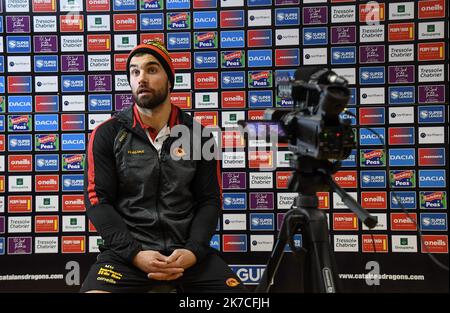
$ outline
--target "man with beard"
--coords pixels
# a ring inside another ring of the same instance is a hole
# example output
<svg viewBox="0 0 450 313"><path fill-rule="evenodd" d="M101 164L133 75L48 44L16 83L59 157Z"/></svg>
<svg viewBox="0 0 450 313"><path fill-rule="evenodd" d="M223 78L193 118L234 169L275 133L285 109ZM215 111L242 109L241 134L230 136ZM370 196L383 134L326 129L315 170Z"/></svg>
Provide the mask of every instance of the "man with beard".
<svg viewBox="0 0 450 313"><path fill-rule="evenodd" d="M163 45L156 41L136 46L130 53L127 60L127 75L135 102L133 106L114 116L97 127L90 136L87 154L87 168L85 174L85 200L88 216L103 240L97 261L91 268L81 288L80 292L143 292L163 286L168 286L183 292L238 292L247 290L225 262L209 244L216 227L221 206L221 197L218 162L213 160L172 157L187 155L183 147L171 148L176 138L170 135L170 130L177 125L185 125L192 135L194 123L192 117L170 103L170 94L174 86L174 68L169 54ZM201 139L201 145L211 138Z"/></svg>

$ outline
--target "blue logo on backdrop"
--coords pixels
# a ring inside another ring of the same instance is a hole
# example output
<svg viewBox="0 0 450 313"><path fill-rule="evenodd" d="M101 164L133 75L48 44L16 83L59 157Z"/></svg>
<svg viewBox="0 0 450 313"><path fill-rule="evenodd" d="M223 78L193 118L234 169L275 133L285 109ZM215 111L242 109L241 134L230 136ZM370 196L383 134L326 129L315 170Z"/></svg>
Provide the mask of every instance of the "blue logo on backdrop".
<svg viewBox="0 0 450 313"><path fill-rule="evenodd" d="M360 128L360 135L359 137L360 145L384 145L385 137L385 128L372 128L372 129L376 134L373 133L367 129L363 128Z"/></svg>
<svg viewBox="0 0 450 313"><path fill-rule="evenodd" d="M61 79L62 83L61 82L62 86L61 88L62 92L84 92L85 90L85 76L83 75L62 75Z"/></svg>
<svg viewBox="0 0 450 313"><path fill-rule="evenodd" d="M243 48L245 45L245 35L244 31L222 31L220 34L220 47L223 48Z"/></svg>
<svg viewBox="0 0 450 313"><path fill-rule="evenodd" d="M313 28L304 28L303 31L303 44L306 45L326 45L328 42L328 28L326 27L315 27Z"/></svg>
<svg viewBox="0 0 450 313"><path fill-rule="evenodd" d="M33 143L32 139L32 135L31 134L29 135L8 135L8 151L23 152L28 151L32 151Z"/></svg>
<svg viewBox="0 0 450 313"><path fill-rule="evenodd" d="M341 166L344 167L355 167L357 166L356 159L356 149L352 149L351 153L347 159L341 161Z"/></svg>
<svg viewBox="0 0 450 313"><path fill-rule="evenodd" d="M40 155L35 155L35 171L58 171L59 169L59 155L55 154L38 154Z"/></svg>
<svg viewBox="0 0 450 313"><path fill-rule="evenodd" d="M351 105L356 105L356 88L349 88L350 92L350 98L348 103L349 107Z"/></svg>
<svg viewBox="0 0 450 313"><path fill-rule="evenodd" d="M164 30L164 17L163 13L141 13L140 16L140 30Z"/></svg>
<svg viewBox="0 0 450 313"><path fill-rule="evenodd" d="M168 10L172 10L185 9L189 9L190 7L190 0L166 0L167 11Z"/></svg>
<svg viewBox="0 0 450 313"><path fill-rule="evenodd" d="M98 94L100 95L89 95L88 98L88 110L91 111L111 111L112 109L112 95L102 94Z"/></svg>
<svg viewBox="0 0 450 313"><path fill-rule="evenodd" d="M32 111L32 96L9 96L8 99L8 112L13 113L33 112Z"/></svg>
<svg viewBox="0 0 450 313"><path fill-rule="evenodd" d="M255 231L274 230L274 214L272 213L251 213L250 216L250 231Z"/></svg>
<svg viewBox="0 0 450 313"><path fill-rule="evenodd" d="M421 213L420 216L420 224L421 230L426 231L446 231L448 227L447 222L447 214L445 213Z"/></svg>
<svg viewBox="0 0 450 313"><path fill-rule="evenodd" d="M419 106L418 109L419 113L418 114L418 122L421 123L444 123L445 121L445 107L442 105L437 105L435 106Z"/></svg>
<svg viewBox="0 0 450 313"><path fill-rule="evenodd" d="M194 69L199 69L218 68L219 61L218 60L218 52L216 51L208 51L206 52L195 52L194 55L194 61L195 59L194 65Z"/></svg>
<svg viewBox="0 0 450 313"><path fill-rule="evenodd" d="M139 0L114 0L113 3L113 10L116 11L133 11L137 10L137 1Z"/></svg>
<svg viewBox="0 0 450 313"><path fill-rule="evenodd" d="M406 148L404 149L389 149L389 165L392 166L415 166L415 149L413 148Z"/></svg>
<svg viewBox="0 0 450 313"><path fill-rule="evenodd" d="M434 187L439 187L443 188L446 187L446 174L444 169L440 170L419 170L419 187L425 187L423 188Z"/></svg>
<svg viewBox="0 0 450 313"><path fill-rule="evenodd" d="M245 72L243 71L235 71L237 72L231 71L232 72L226 71L228 72L221 72L221 86L223 89L240 88L245 88Z"/></svg>
<svg viewBox="0 0 450 313"><path fill-rule="evenodd" d="M217 27L217 12L215 11L201 11L197 12L194 12L193 16L194 20L193 25L194 29L216 29Z"/></svg>
<svg viewBox="0 0 450 313"><path fill-rule="evenodd" d="M355 116L356 116L356 108L346 108L345 111L341 112L339 116L341 120L350 120L351 124L352 125L356 125L357 123ZM347 111L351 113L353 113L353 115L346 113Z"/></svg>
<svg viewBox="0 0 450 313"><path fill-rule="evenodd" d="M259 108L272 107L273 105L273 92L270 90L264 90L260 91L249 91L248 96L248 104L249 108Z"/></svg>
<svg viewBox="0 0 450 313"><path fill-rule="evenodd" d="M168 42L167 48L170 50L181 50L190 49L191 47L191 33L187 32L183 33L171 33L167 34L167 38Z"/></svg>
<svg viewBox="0 0 450 313"><path fill-rule="evenodd" d="M72 174L70 175L62 175L62 191L68 191L72 192L73 191L83 191L84 181L83 174Z"/></svg>
<svg viewBox="0 0 450 313"><path fill-rule="evenodd" d="M293 239L294 240L294 244L295 248L299 248L302 247L302 235L300 234L294 234ZM285 249L284 247L284 252L292 252L291 248L290 248L289 244L286 244Z"/></svg>
<svg viewBox="0 0 450 313"><path fill-rule="evenodd" d="M226 210L245 210L247 207L247 194L245 193L224 193L223 196L223 209Z"/></svg>
<svg viewBox="0 0 450 313"><path fill-rule="evenodd" d="M58 56L54 55L47 55L49 56L41 55L37 55L35 56L34 57L34 71L39 73L44 72L58 72Z"/></svg>
<svg viewBox="0 0 450 313"><path fill-rule="evenodd" d="M414 104L415 100L415 87L413 86L404 86L402 87L390 87L388 88L389 98L389 104Z"/></svg>
<svg viewBox="0 0 450 313"><path fill-rule="evenodd" d="M331 50L331 64L355 64L356 62L356 47L354 46L351 46L347 47L332 47Z"/></svg>
<svg viewBox="0 0 450 313"><path fill-rule="evenodd" d="M83 133L78 133L74 134L62 134L61 139L61 147L62 151L70 151L72 150L76 151L80 150L84 150L86 149L85 140L85 134Z"/></svg>
<svg viewBox="0 0 450 313"><path fill-rule="evenodd" d="M214 235L213 235L210 241L210 247L211 247L219 251L220 251L220 235L216 234Z"/></svg>
<svg viewBox="0 0 450 313"><path fill-rule="evenodd" d="M3 73L4 71L4 56L0 56L0 73Z"/></svg>
<svg viewBox="0 0 450 313"><path fill-rule="evenodd" d="M270 5L272 4L272 0L248 0L247 5L250 6L265 6Z"/></svg>
<svg viewBox="0 0 450 313"><path fill-rule="evenodd" d="M279 8L275 10L276 19L275 22L275 26L280 26L299 25L300 23L300 9L298 8Z"/></svg>
<svg viewBox="0 0 450 313"><path fill-rule="evenodd" d="M248 67L271 67L272 65L272 50L249 50L248 53Z"/></svg>
<svg viewBox="0 0 450 313"><path fill-rule="evenodd" d="M58 114L36 114L35 117L35 131L58 131L58 125L59 127L58 120Z"/></svg>
<svg viewBox="0 0 450 313"><path fill-rule="evenodd" d="M390 195L391 209L401 209L401 205L406 209L415 209L417 205L416 200L416 192L412 191L396 191L395 193L391 191Z"/></svg>
<svg viewBox="0 0 450 313"><path fill-rule="evenodd" d="M373 84L384 84L385 82L385 69L382 65L378 67L361 67L359 70L360 85Z"/></svg>
<svg viewBox="0 0 450 313"><path fill-rule="evenodd" d="M8 36L6 37L7 45L7 53L31 53L31 37L29 36Z"/></svg>
<svg viewBox="0 0 450 313"><path fill-rule="evenodd" d="M361 171L360 174L361 178L360 182L361 184L361 188L385 188L386 186L386 171L380 170L375 170L373 171Z"/></svg>

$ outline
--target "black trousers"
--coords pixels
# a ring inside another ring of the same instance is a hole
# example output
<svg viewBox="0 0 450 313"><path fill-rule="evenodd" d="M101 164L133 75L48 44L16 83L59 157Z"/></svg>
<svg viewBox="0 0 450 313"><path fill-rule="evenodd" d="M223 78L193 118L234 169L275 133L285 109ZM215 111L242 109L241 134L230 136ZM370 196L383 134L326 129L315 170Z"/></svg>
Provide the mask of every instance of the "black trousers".
<svg viewBox="0 0 450 313"><path fill-rule="evenodd" d="M211 293L238 292L248 292L247 289L226 263L218 254L212 251L200 262L190 268L186 269L181 277L175 280L169 281L162 281L149 279L145 273L133 265L129 264L119 257L112 250L107 250L100 253L95 264L91 268L81 287L80 292L84 292L92 290L98 290L110 292L135 293L145 292L165 286L171 286L179 292L196 293L207 292Z"/></svg>

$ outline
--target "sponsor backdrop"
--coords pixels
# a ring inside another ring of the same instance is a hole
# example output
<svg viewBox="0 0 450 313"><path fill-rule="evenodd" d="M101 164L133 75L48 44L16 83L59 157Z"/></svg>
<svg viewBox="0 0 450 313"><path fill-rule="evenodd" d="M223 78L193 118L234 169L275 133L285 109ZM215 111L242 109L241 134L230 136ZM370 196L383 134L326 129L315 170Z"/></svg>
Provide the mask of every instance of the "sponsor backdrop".
<svg viewBox="0 0 450 313"><path fill-rule="evenodd" d="M344 290L349 292L448 291L448 274L430 260L427 251L444 263L448 263L448 222L447 218L448 144L448 3L442 0L372 2L347 0L0 0L0 291L76 291L96 257L101 239L86 216L82 194L86 147L90 131L113 113L131 105L132 99L125 73L127 52L138 43L156 39L166 43L177 68L176 83L172 100L207 127L228 127L243 119L258 120L266 107L292 107L292 100L278 97L275 92L276 85L291 78L300 65L318 65L331 68L350 81L352 99L348 109L357 116L352 120L359 144L334 179L380 220L375 230L367 230L334 193L320 192L320 208L327 212L330 236ZM223 212L210 245L220 251L245 283L252 288L258 283L285 213L296 195L286 188L291 171L288 165L289 152L285 146L278 153L250 151L240 134L229 130L220 135L222 149L234 147L234 151L224 153L222 162ZM298 291L298 267L292 253L288 249L273 289L280 291ZM369 130L374 129L387 143L387 149ZM400 202L417 223L412 223L401 209ZM295 235L295 245L302 245L302 235ZM259 169L276 165L276 170L264 171ZM361 276L368 273L381 275L371 277Z"/></svg>

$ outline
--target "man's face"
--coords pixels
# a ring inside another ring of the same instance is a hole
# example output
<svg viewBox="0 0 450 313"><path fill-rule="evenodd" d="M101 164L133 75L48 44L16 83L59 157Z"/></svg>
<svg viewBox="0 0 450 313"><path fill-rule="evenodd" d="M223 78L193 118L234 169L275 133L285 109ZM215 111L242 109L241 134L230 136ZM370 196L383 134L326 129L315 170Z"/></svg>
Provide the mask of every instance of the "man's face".
<svg viewBox="0 0 450 313"><path fill-rule="evenodd" d="M131 60L129 69L130 73L130 83L134 99L137 105L143 108L149 109L153 109L157 107L165 101L169 95L170 83L166 72L161 64L153 55L147 54L135 55Z"/></svg>

